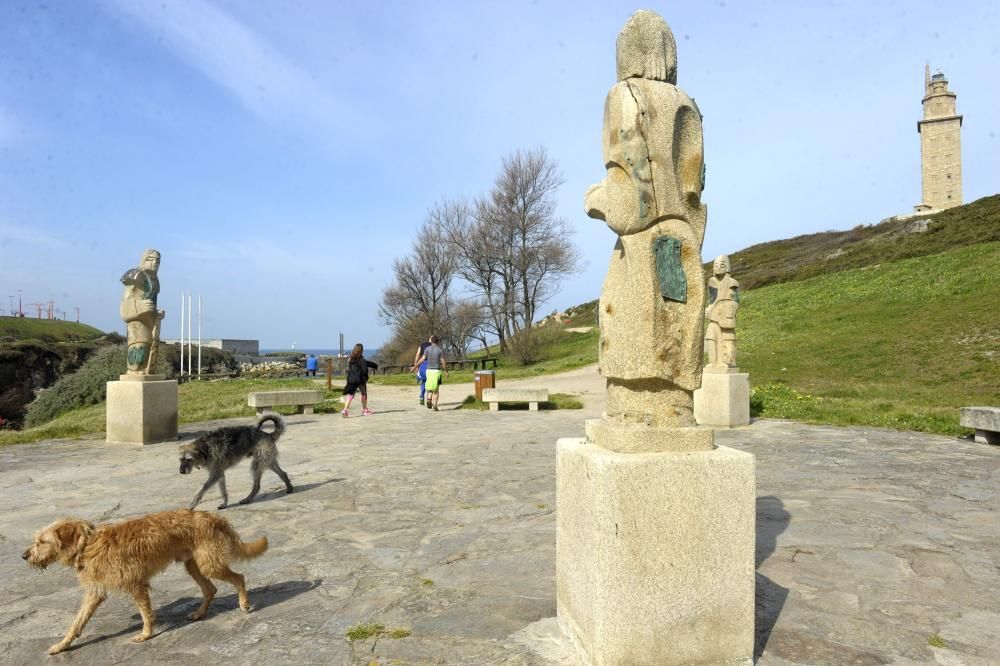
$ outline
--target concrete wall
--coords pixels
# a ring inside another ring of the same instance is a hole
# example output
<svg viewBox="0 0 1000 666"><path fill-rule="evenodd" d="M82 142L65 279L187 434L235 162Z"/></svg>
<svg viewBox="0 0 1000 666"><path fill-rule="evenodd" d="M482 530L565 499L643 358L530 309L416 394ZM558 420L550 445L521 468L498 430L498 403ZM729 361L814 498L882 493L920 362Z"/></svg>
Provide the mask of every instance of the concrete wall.
<svg viewBox="0 0 1000 666"><path fill-rule="evenodd" d="M203 339L201 343L203 347L213 348L227 350L239 354L246 354L255 355L259 354L259 340L225 339ZM162 341L166 344L179 344L180 339L168 339ZM193 340L191 344L196 345L198 340Z"/></svg>

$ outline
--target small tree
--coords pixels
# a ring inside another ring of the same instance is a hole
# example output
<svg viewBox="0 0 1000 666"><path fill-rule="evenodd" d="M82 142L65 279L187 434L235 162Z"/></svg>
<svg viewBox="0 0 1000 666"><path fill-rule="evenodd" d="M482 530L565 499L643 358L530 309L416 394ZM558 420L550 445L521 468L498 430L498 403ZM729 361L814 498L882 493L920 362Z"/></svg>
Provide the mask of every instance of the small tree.
<svg viewBox="0 0 1000 666"><path fill-rule="evenodd" d="M454 275L454 263L441 227L430 215L419 230L410 255L393 262L394 283L384 289L379 307L379 314L382 322L393 327L394 334L409 328L417 320L429 330L441 330L451 318L452 297L450 292Z"/></svg>
<svg viewBox="0 0 1000 666"><path fill-rule="evenodd" d="M540 305L555 294L562 279L577 270L578 256L571 239L573 233L566 222L555 215L556 193L563 181L555 162L550 160L543 147L528 151L517 151L502 158L501 169L490 192L476 202L473 215L453 215L450 224L444 224L448 240L456 249L457 271L473 288L474 293L482 300L503 349L512 352L524 363L532 362L538 347L532 341L532 325ZM516 336L519 342L512 347L510 342Z"/></svg>

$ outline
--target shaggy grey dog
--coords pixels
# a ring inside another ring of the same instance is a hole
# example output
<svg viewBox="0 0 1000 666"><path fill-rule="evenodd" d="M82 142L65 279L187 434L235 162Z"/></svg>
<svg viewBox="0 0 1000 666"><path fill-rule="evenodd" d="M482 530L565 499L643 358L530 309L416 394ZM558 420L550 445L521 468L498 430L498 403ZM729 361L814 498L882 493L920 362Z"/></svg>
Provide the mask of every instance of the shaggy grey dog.
<svg viewBox="0 0 1000 666"><path fill-rule="evenodd" d="M203 495L213 484L218 483L223 500L218 509L225 509L229 503L224 472L246 458L251 458L251 469L253 480L252 491L238 504L248 504L258 494L262 475L265 469L270 469L282 479L289 493L294 491L288 475L279 466L276 442L285 430L283 419L278 414L266 414L259 418L256 426L233 426L220 428L198 438L194 441L180 447L180 474L189 474L193 468L207 468L209 477L190 505L191 510L200 502ZM270 420L275 426L274 432L268 433L261 427Z"/></svg>

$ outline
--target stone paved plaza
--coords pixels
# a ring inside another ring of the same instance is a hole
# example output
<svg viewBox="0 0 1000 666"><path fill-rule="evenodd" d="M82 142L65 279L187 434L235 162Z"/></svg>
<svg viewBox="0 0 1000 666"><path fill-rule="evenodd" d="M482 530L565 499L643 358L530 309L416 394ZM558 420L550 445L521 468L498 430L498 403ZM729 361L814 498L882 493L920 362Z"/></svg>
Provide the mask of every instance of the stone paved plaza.
<svg viewBox="0 0 1000 666"><path fill-rule="evenodd" d="M417 406L415 389L371 387L373 416L344 419L337 415L293 415L279 450L298 491L286 497L277 478L268 473L258 502L223 512L247 541L267 534L271 549L259 559L233 567L245 573L255 612L240 613L231 587L219 582L219 595L203 622L188 623L184 616L197 606L197 587L177 565L153 581L152 601L158 615L157 636L140 646L128 642L141 626L132 599L112 596L98 611L70 651L50 658L44 652L67 631L81 594L70 571L58 565L38 573L19 559L34 530L63 515L108 521L187 505L204 477L180 477L173 443L140 447L106 445L101 438L12 446L0 450L0 558L4 573L0 594L0 649L5 664L199 664L570 664L551 619L555 612L555 440L583 435L583 419L599 417L603 406L602 382L593 369L502 385L535 386L583 394L585 409L548 412L428 411ZM757 456L757 650L760 664L1000 664L1000 448L946 437L863 428L833 428L759 419L748 427L718 433L717 441ZM409 637L348 641L344 632L365 622L410 630ZM230 495L237 500L249 489L248 465L243 464L228 475ZM447 385L442 399L450 409L471 391L471 385ZM182 442L216 424L182 427ZM213 489L199 508L214 509L219 495Z"/></svg>

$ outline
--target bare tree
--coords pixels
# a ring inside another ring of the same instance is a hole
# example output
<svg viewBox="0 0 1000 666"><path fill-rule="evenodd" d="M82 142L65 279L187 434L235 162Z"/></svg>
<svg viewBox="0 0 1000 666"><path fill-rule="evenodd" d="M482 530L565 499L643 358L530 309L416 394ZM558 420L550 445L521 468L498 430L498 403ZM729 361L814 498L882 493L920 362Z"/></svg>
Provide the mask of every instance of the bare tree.
<svg viewBox="0 0 1000 666"><path fill-rule="evenodd" d="M411 323L418 319L431 330L443 328L450 318L450 310L452 303L451 288L455 273L455 264L440 225L429 215L418 232L409 256L393 261L394 283L384 289L379 307L379 313L382 323L393 326L395 332L402 328L409 328Z"/></svg>
<svg viewBox="0 0 1000 666"><path fill-rule="evenodd" d="M384 323L394 326L394 339L411 334L415 325L429 327L447 341L453 352L464 356L474 338L485 344L495 334L503 351L514 351L524 363L530 362L537 348L531 329L540 305L554 294L563 278L576 270L578 259L567 223L555 215L555 194L563 181L557 166L542 148L515 152L503 157L501 169L489 193L472 203L462 199L443 199L429 210L410 255L393 263L395 282L383 291L379 312ZM470 297L459 303L452 289L456 277L462 280Z"/></svg>
<svg viewBox="0 0 1000 666"><path fill-rule="evenodd" d="M485 313L480 303L473 301L465 301L453 305L449 325L445 331L448 340L452 351L460 358L464 358L469 353L473 340L478 340L482 343L483 349L487 347L486 337L482 334Z"/></svg>
<svg viewBox="0 0 1000 666"><path fill-rule="evenodd" d="M527 151L516 151L503 158L501 169L489 194L479 200L476 206L476 229L478 236L472 246L475 261L470 261L469 252L462 252L460 265L488 265L492 272L493 302L501 315L502 336L509 342L516 337L520 341L518 354L523 362L530 362L535 345L526 344L532 339L531 330L539 306L555 293L562 279L577 269L578 255L571 241L572 233L566 222L555 215L556 193L563 181L555 162L550 159L542 147Z"/></svg>
<svg viewBox="0 0 1000 666"><path fill-rule="evenodd" d="M501 237L484 217L478 214L479 202L474 206L464 199L446 200L436 204L432 214L441 224L454 254L456 273L466 284L469 291L478 302L481 312L479 329L474 336L486 345L487 336L497 336L502 351L506 351L506 338L509 333L506 295L509 290L509 280L505 280L504 253L496 251L496 246L503 241Z"/></svg>

